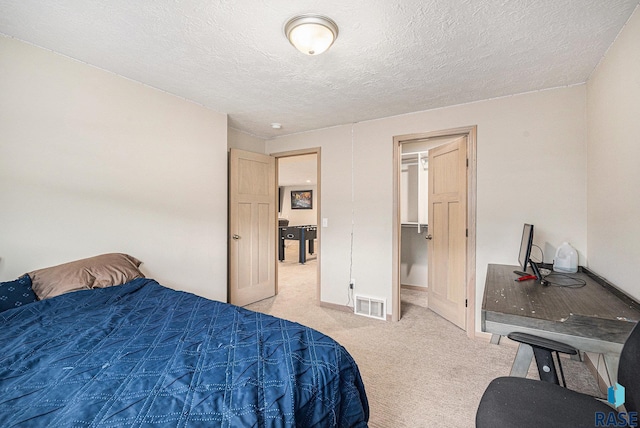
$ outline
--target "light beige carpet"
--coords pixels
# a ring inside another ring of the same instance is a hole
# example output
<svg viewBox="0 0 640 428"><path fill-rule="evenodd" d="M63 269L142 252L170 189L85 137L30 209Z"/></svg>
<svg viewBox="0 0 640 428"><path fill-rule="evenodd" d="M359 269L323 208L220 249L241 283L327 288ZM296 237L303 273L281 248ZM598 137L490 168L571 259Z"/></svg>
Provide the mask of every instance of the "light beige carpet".
<svg viewBox="0 0 640 428"><path fill-rule="evenodd" d="M316 299L316 277L317 261L314 256L304 265L297 264L297 245L290 245L287 249L285 262L279 263L279 295L247 306L247 308L305 324L330 336L342 344L352 355L360 368L370 405L370 427L473 427L475 423L475 412L483 391L493 378L508 375L517 348L506 344L494 345L479 339L470 340L466 333L426 308L426 293L410 290L402 290L402 320L398 322L386 322L318 306ZM562 359L569 388L599 395L595 381L583 363ZM535 369L533 364L529 376L536 377ZM345 304L348 295L345 285Z"/></svg>

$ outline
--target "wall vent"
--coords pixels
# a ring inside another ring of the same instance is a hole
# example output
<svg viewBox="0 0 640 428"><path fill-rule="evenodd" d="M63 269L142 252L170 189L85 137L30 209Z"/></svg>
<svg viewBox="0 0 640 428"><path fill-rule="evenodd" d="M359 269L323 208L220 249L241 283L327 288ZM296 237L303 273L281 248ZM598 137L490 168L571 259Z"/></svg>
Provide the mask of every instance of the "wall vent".
<svg viewBox="0 0 640 428"><path fill-rule="evenodd" d="M357 295L355 296L354 313L356 314L374 318L384 320L386 320L386 300L384 299L371 298L363 296Z"/></svg>

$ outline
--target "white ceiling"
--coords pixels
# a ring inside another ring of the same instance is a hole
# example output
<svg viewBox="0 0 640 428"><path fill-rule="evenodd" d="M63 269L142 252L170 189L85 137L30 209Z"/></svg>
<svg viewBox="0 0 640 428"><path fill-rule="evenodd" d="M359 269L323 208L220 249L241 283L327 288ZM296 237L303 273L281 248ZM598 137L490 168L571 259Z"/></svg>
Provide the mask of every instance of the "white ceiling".
<svg viewBox="0 0 640 428"><path fill-rule="evenodd" d="M0 33L23 40L182 97L229 115L229 126L265 138L537 90L584 83L632 13L640 0L304 0L243 0L0 0ZM320 13L331 17L339 26L339 38L326 54L312 57L299 53L287 42L282 31L285 21L299 13ZM282 123L282 130L270 129L271 122Z"/></svg>

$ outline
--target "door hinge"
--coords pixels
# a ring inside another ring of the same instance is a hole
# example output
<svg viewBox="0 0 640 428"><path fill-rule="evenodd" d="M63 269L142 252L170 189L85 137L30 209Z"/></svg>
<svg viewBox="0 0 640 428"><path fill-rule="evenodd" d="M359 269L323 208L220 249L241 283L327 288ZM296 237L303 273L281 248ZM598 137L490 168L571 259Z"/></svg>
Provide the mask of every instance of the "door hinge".
<svg viewBox="0 0 640 428"><path fill-rule="evenodd" d="M466 162L466 166L468 169L469 165L469 160L467 157Z"/></svg>
<svg viewBox="0 0 640 428"><path fill-rule="evenodd" d="M465 232L466 237L470 236L468 234L468 227Z"/></svg>
<svg viewBox="0 0 640 428"><path fill-rule="evenodd" d="M465 299L465 307L468 307L468 299Z"/></svg>

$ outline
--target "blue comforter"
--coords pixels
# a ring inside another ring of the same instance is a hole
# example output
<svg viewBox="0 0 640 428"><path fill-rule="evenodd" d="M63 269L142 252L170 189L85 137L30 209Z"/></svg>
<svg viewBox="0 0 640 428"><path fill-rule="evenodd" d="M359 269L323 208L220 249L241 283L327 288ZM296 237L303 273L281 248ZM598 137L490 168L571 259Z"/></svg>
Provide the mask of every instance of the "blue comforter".
<svg viewBox="0 0 640 428"><path fill-rule="evenodd" d="M152 280L141 278L121 286L74 292L0 313L0 426L68 426L125 427L132 426L227 427L366 427L369 413L365 393L357 366L345 349L329 337L299 324L166 288Z"/></svg>

